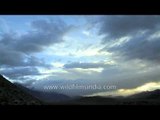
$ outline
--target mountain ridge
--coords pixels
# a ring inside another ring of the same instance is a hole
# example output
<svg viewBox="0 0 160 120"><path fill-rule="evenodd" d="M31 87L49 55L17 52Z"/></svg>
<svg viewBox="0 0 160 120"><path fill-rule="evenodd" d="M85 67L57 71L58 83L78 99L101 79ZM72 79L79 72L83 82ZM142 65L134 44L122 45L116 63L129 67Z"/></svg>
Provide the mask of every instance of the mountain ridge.
<svg viewBox="0 0 160 120"><path fill-rule="evenodd" d="M42 104L41 101L40 101L32 96L24 92L15 85L6 79L1 75L0 76L0 105L40 105Z"/></svg>
<svg viewBox="0 0 160 120"><path fill-rule="evenodd" d="M126 97L101 97L97 96L87 97L79 97L71 98L62 94L60 94L53 92L49 92L51 93L37 91L30 89L27 88L21 85L11 83L11 82L6 79L1 75L0 76L0 105L44 105L48 104L51 105L160 105L160 91L159 89L152 91L147 91L139 93Z"/></svg>
<svg viewBox="0 0 160 120"><path fill-rule="evenodd" d="M160 91L158 88L157 90L151 91L147 91L139 93L126 97L103 97L97 96L87 97L83 97L75 100L71 102L69 102L69 104L78 105L160 105Z"/></svg>

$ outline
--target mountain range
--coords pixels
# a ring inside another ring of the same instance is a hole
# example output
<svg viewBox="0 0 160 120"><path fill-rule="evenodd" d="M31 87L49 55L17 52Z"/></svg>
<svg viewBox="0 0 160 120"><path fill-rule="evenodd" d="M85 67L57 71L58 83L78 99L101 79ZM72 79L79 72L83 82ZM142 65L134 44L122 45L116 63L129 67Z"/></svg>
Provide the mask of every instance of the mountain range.
<svg viewBox="0 0 160 120"><path fill-rule="evenodd" d="M116 97L102 97L98 96L88 97L82 97L73 101L71 101L67 104L80 105L160 105L160 91L159 89L157 90L151 91L147 91L135 94L130 96L124 97L120 96Z"/></svg>
<svg viewBox="0 0 160 120"><path fill-rule="evenodd" d="M22 85L18 83L14 83L16 86L25 92L31 95L44 102L47 103L59 102L66 101L70 100L70 96L69 98L67 95L65 95L58 93L51 91L53 92L47 91L39 91L34 89L30 89L25 87Z"/></svg>
<svg viewBox="0 0 160 120"><path fill-rule="evenodd" d="M143 92L135 94L130 96L124 97L118 96L120 97L101 97L97 96L89 97L81 97L83 96L73 98L66 96L68 95L61 94L54 92L39 91L34 89L31 89L27 88L20 84L16 83L12 83L6 79L1 75L0 76L0 105L160 105L160 90L148 91Z"/></svg>

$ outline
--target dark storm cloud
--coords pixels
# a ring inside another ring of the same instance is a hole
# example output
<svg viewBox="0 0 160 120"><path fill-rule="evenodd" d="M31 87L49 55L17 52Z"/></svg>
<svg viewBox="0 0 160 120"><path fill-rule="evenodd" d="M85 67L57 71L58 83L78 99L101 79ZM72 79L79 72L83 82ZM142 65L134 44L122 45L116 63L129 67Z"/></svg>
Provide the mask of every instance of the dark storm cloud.
<svg viewBox="0 0 160 120"><path fill-rule="evenodd" d="M74 63L69 63L64 65L64 68L80 68L84 69L93 68L98 68L102 67L109 66L108 64L100 63L86 63L72 62Z"/></svg>
<svg viewBox="0 0 160 120"><path fill-rule="evenodd" d="M107 36L104 40L104 42L110 40L110 39L114 39L129 35L132 35L138 33L140 31L148 31L153 30L151 31L158 29L160 26L160 17L158 16L138 16L130 15L132 16L126 15L128 16L107 16L103 17L100 19L101 23L101 27L99 33L99 34L103 34Z"/></svg>
<svg viewBox="0 0 160 120"><path fill-rule="evenodd" d="M107 44L108 41L111 40L119 39L126 36L130 36L131 37L130 40L122 44L109 48L107 46L102 50L106 50L109 51L113 53L117 53L116 56L119 56L124 57L127 59L138 59L154 61L159 61L160 59L160 40L159 42L160 37L156 36L156 33L159 32L160 28L160 16L108 16L110 17L105 17L102 19L101 20L103 21L100 29L100 34L105 34L107 37L104 38L103 42Z"/></svg>

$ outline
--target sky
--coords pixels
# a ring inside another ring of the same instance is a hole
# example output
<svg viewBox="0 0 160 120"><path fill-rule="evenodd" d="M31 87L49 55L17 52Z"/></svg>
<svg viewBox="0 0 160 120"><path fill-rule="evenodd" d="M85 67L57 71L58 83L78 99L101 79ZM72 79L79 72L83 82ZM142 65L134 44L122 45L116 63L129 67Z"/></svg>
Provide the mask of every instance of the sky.
<svg viewBox="0 0 160 120"><path fill-rule="evenodd" d="M51 90L71 96L96 96L121 95L125 96L144 91L148 91L158 89L160 89L160 16L152 15L94 15L0 15L0 73L12 82L17 82L22 84L29 88L32 88L40 90Z"/></svg>

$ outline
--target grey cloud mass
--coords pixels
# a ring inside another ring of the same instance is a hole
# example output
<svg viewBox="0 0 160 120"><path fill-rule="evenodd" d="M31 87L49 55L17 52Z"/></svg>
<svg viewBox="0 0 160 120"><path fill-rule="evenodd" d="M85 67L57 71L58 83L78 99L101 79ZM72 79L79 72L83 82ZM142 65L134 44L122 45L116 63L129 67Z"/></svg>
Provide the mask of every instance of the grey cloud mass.
<svg viewBox="0 0 160 120"><path fill-rule="evenodd" d="M24 59L24 57L23 53L19 52L20 51L15 51L1 44L0 45L0 56L1 54L0 61L0 65L5 65L14 66L23 64L23 63L22 59Z"/></svg>
<svg viewBox="0 0 160 120"><path fill-rule="evenodd" d="M56 22L52 20L36 20L38 21L33 21L31 24L32 30L31 30L26 33L21 35L17 35L16 33L4 33L1 35L0 44L0 53L3 57L0 58L0 64L2 65L19 66L23 66L32 65L32 66L36 65L40 65L44 63L44 60L42 63L41 60L31 57L30 57L32 53L39 52L43 51L45 48L53 44L58 43L63 41L63 36L68 29L69 29L67 25L66 25L61 21ZM25 62L25 59L27 59L27 62Z"/></svg>
<svg viewBox="0 0 160 120"><path fill-rule="evenodd" d="M160 29L160 17L158 16L112 16L109 17L104 17L102 20L102 24L100 30L100 34L106 34L104 35L108 36L103 39L103 43L106 43L106 47L102 50L106 50L109 51L113 53L117 56L125 57L127 59L138 59L154 61L159 61L160 59L160 43L159 41L160 37L158 36ZM107 42L111 40L114 41L123 37L127 37L125 36L130 36L130 39L126 42L116 46L110 47L112 48L107 47Z"/></svg>
<svg viewBox="0 0 160 120"><path fill-rule="evenodd" d="M74 63L69 63L64 65L64 68L80 68L84 69L93 68L98 68L108 66L110 65L103 63L84 63L76 62L72 62Z"/></svg>
<svg viewBox="0 0 160 120"><path fill-rule="evenodd" d="M55 22L50 20L51 21L43 20L36 20L38 21L33 21L31 24L32 30L31 30L26 33L19 36L18 36L11 34L4 34L2 40L1 38L1 43L6 45L7 44L11 44L6 46L13 47L14 47L15 50L20 51L26 53L39 52L43 50L44 50L44 48L56 43L62 42L63 40L63 36L65 33L65 32L70 28L61 21L58 23ZM15 32L14 34L16 34Z"/></svg>
<svg viewBox="0 0 160 120"><path fill-rule="evenodd" d="M32 67L16 67L14 68L6 68L5 70L1 71L1 74L8 76L12 78L13 76L13 78L16 77L20 76L35 75L40 75L38 70L36 69L38 68Z"/></svg>
<svg viewBox="0 0 160 120"><path fill-rule="evenodd" d="M107 40L119 38L125 36L132 35L140 32L141 31L150 31L157 30L160 26L160 17L158 16L143 16L128 15L124 16L106 16L101 18L101 27L99 33L100 34L105 34L107 37L103 40L105 41L109 41Z"/></svg>
<svg viewBox="0 0 160 120"><path fill-rule="evenodd" d="M148 60L154 62L159 62L160 58L160 44L159 40L160 38L156 39L148 40L149 36L149 35L146 34L141 36L141 35L136 37L136 36L129 41L120 46L116 46L109 49L107 50L109 51L117 53L116 55L119 55L117 54L124 56L128 59L137 59Z"/></svg>
<svg viewBox="0 0 160 120"><path fill-rule="evenodd" d="M53 44L58 43L63 41L63 37L62 39L64 33L65 33L66 28L61 29L58 27L62 27L63 26L56 27L55 25L51 25L54 23L48 23L47 22L45 23L49 25L47 26L50 28L46 28L44 29L43 27L38 28L37 27L35 31L31 31L24 35L19 38L20 39L18 44L17 45L17 50L20 50L24 52L39 52L45 49L45 47L47 47ZM45 22L45 21L41 23L42 24L44 24ZM50 29L51 26L52 29ZM18 45L21 44L21 46Z"/></svg>

